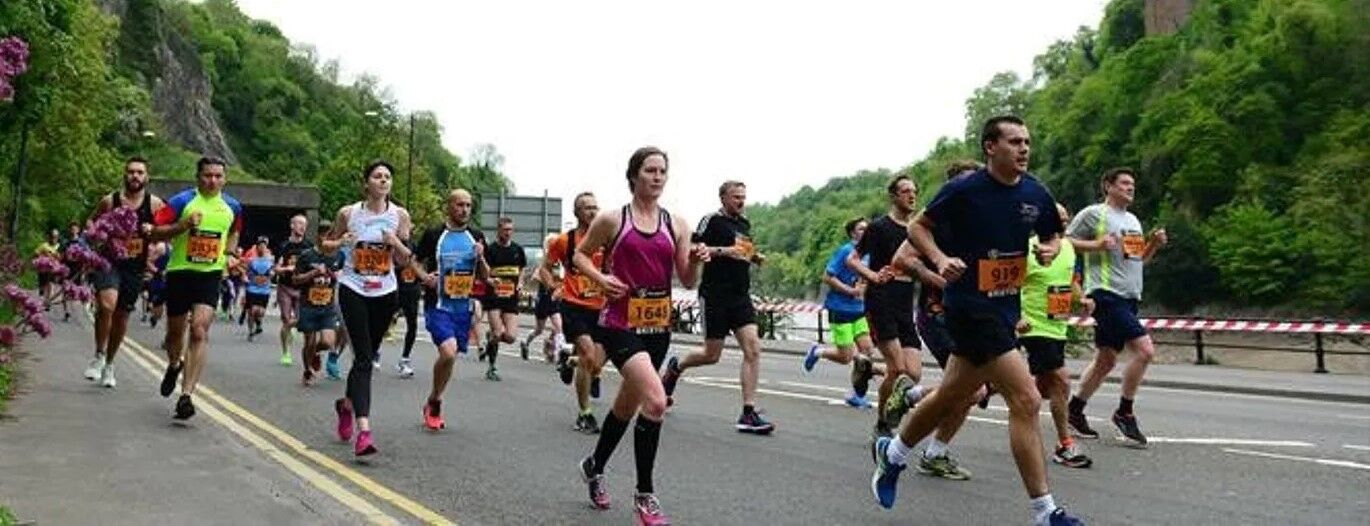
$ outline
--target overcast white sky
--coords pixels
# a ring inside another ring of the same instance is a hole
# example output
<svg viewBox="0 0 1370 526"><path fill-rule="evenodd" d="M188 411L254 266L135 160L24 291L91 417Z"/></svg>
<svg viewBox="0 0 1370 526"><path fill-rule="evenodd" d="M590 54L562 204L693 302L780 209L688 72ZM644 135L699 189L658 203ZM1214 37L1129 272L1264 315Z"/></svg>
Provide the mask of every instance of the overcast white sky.
<svg viewBox="0 0 1370 526"><path fill-rule="evenodd" d="M246 14L275 23L292 41L314 46L322 59L339 59L346 79L363 72L378 76L405 109L433 110L439 116L448 148L465 158L477 143L493 143L506 158L504 169L522 194L570 196L587 189L599 194L602 207L617 206L629 198L623 176L628 156L638 145L657 145L672 157L665 205L691 219L718 207L717 185L730 177L747 182L750 202L773 202L806 184L815 186L865 168L901 168L924 154L940 136L962 132L965 99L997 71L1012 70L1030 76L1032 58L1055 40L1070 37L1080 25L1097 26L1107 0L1053 0L1033 3L1014 0L793 2L789 1L635 1L237 0Z"/></svg>

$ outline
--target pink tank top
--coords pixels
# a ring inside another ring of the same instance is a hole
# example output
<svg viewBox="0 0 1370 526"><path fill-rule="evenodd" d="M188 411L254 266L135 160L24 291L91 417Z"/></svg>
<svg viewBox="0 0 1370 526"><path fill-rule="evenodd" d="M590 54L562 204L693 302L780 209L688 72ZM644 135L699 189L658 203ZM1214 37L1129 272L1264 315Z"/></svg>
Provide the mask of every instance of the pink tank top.
<svg viewBox="0 0 1370 526"><path fill-rule="evenodd" d="M622 211L622 225L605 257L608 271L629 287L629 291L625 296L607 303L600 316L600 326L610 329L631 331L640 334L656 334L669 333L672 309L671 297L672 277L676 249L671 218L667 210L661 209L656 230L650 233L639 231L633 223L629 206L623 206Z"/></svg>

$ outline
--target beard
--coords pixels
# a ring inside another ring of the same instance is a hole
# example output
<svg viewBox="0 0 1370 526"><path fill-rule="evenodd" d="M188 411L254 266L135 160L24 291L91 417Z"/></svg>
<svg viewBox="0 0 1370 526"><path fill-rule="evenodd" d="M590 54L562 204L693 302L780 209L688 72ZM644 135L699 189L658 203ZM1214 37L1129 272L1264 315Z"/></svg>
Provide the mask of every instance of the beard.
<svg viewBox="0 0 1370 526"><path fill-rule="evenodd" d="M126 179L124 183L124 188L126 192L131 193L140 191L144 189L146 183L138 181Z"/></svg>

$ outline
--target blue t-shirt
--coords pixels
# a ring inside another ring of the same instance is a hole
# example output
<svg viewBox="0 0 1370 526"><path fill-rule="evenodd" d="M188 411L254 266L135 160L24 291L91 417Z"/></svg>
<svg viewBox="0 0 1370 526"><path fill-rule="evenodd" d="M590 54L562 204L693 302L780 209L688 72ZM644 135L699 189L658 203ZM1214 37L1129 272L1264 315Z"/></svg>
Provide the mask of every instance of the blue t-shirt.
<svg viewBox="0 0 1370 526"><path fill-rule="evenodd" d="M949 257L959 258L967 264L964 274L949 284L945 292L945 307L950 310L981 310L989 306L1003 314L1007 322L1016 323L1020 314L1019 291L1026 276L1029 237L1035 233L1042 239L1051 239L1062 232L1063 228L1051 193L1033 176L1025 173L1016 185L1005 185L992 178L985 168L966 176L950 181L940 189L923 213L947 234L940 247Z"/></svg>
<svg viewBox="0 0 1370 526"><path fill-rule="evenodd" d="M825 270L826 274L849 286L854 286L859 278L856 272L846 265L846 261L850 254L855 249L853 242L847 242L836 250L829 259ZM864 303L861 298L850 296L838 291L829 289L824 302L824 306L828 311L846 314L864 314ZM869 255L861 257L864 264L869 264Z"/></svg>
<svg viewBox="0 0 1370 526"><path fill-rule="evenodd" d="M473 310L471 302L477 262L475 246L485 241L482 233L472 228L448 230L444 225L427 230L419 243L417 256L427 269L437 271L438 277L435 289L431 289L425 293L425 307L429 309L435 308L458 314L469 313Z"/></svg>
<svg viewBox="0 0 1370 526"><path fill-rule="evenodd" d="M249 294L260 295L269 295L271 291L270 276L271 271L274 265L273 259L269 257L258 257L251 260L247 266L247 282L246 289Z"/></svg>

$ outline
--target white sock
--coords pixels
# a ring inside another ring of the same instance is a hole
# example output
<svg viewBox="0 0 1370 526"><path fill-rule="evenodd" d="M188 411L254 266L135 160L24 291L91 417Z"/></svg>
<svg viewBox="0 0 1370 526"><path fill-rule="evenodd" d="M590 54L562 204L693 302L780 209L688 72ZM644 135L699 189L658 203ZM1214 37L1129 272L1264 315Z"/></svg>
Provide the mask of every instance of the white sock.
<svg viewBox="0 0 1370 526"><path fill-rule="evenodd" d="M562 333L556 333L554 336L554 341L555 347L559 350L565 348L566 344Z"/></svg>
<svg viewBox="0 0 1370 526"><path fill-rule="evenodd" d="M927 390L923 385L915 385L909 388L905 392L905 397L908 404L911 405L915 404L920 401L925 394Z"/></svg>
<svg viewBox="0 0 1370 526"><path fill-rule="evenodd" d="M911 448L903 442L901 437L897 435L891 439L886 453L887 458L892 465L902 466L906 464L906 460Z"/></svg>
<svg viewBox="0 0 1370 526"><path fill-rule="evenodd" d="M1034 515L1034 522L1038 525L1048 525L1049 517L1057 508L1052 496L1049 493L1040 497L1031 499L1031 505Z"/></svg>
<svg viewBox="0 0 1370 526"><path fill-rule="evenodd" d="M935 438L932 438L923 453L924 458L933 459L945 455L949 445Z"/></svg>

